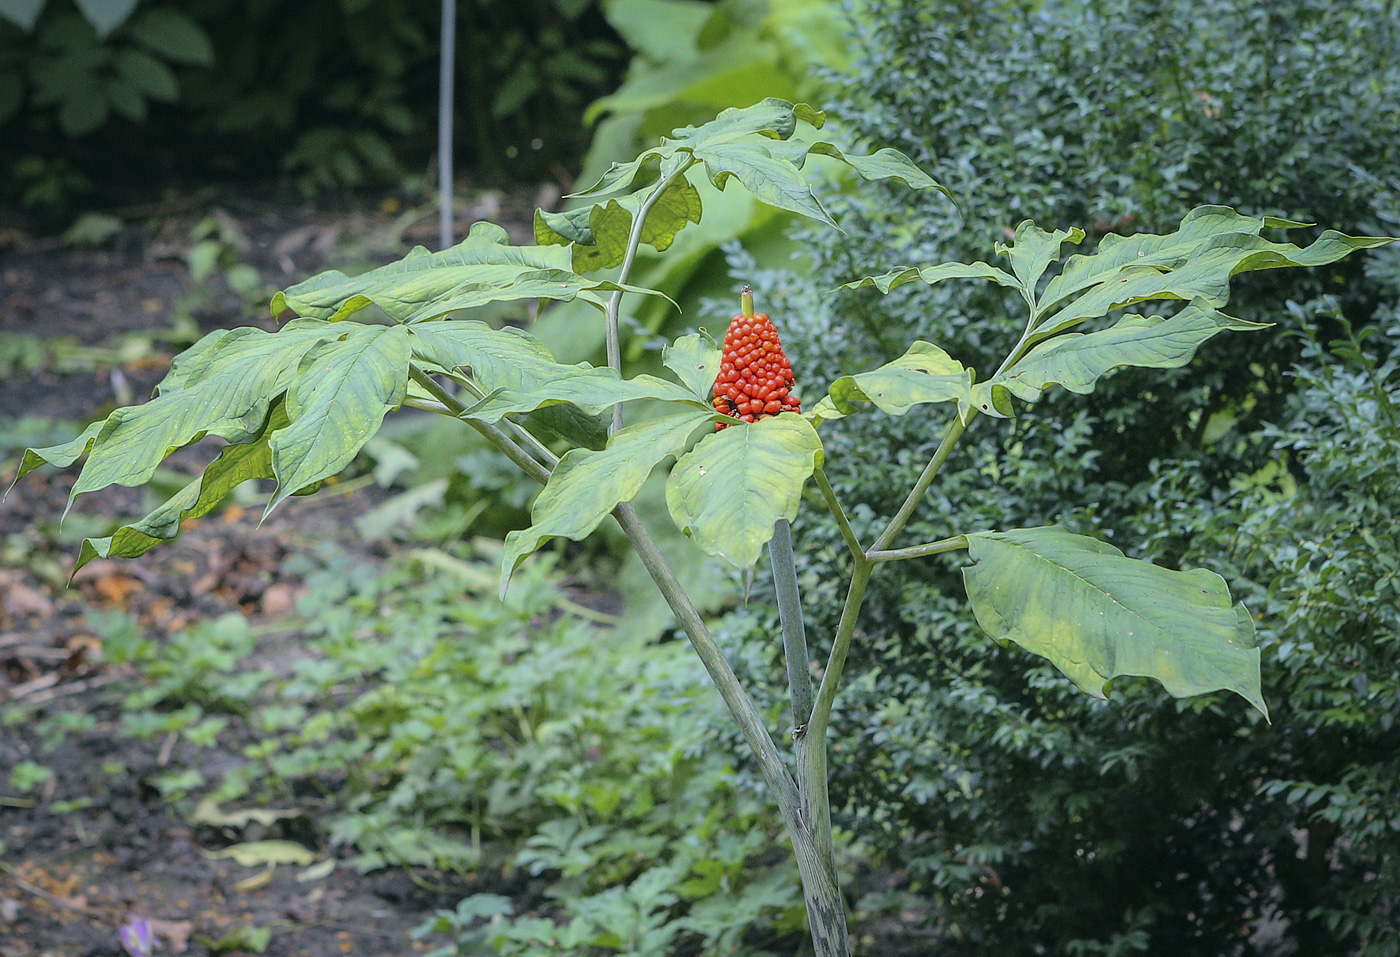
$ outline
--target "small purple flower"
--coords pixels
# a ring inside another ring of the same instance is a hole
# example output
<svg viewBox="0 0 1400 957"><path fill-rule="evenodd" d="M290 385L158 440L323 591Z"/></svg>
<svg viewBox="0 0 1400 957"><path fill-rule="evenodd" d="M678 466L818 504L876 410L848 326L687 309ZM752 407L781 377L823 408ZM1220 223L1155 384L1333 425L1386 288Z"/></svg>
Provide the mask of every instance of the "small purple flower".
<svg viewBox="0 0 1400 957"><path fill-rule="evenodd" d="M151 957L154 946L154 934L149 920L142 917L135 917L119 929L119 939L126 952L132 957Z"/></svg>

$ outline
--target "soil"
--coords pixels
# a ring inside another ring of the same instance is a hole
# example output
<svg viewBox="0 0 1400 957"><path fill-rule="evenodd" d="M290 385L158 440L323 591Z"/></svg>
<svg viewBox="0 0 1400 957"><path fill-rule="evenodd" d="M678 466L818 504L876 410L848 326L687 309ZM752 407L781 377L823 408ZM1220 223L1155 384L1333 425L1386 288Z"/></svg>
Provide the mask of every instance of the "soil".
<svg viewBox="0 0 1400 957"><path fill-rule="evenodd" d="M124 954L118 929L146 917L163 950L195 957L240 949L229 934L241 928L271 928L267 954L318 957L417 953L444 944L443 938L410 939L410 929L480 887L423 888L405 871L363 875L344 865L308 881L303 867L252 868L207 855L235 842L263 837L296 839L326 862L337 858L310 826L284 821L263 835L192 825L149 783L154 776L181 766L170 739L139 740L113 732L119 712L111 700L130 670L104 661L86 615L116 609L134 617L148 636L159 638L203 619L236 611L267 627L291 611L303 586L283 569L288 559L329 540L371 562L384 556L353 536L351 519L378 500L374 487L289 501L266 522L236 506L185 530L177 540L133 561L90 563L67 585L85 514L131 516L143 510L140 490L110 489L85 498L54 539L75 474L45 468L25 478L0 506L0 902L0 957L102 957ZM282 288L325 268L360 268L400 257L413 243L436 244L437 220L431 205L408 206L400 195L340 200L335 208L288 201L272 191L203 191L192 197L170 196L123 213L124 227L95 250L27 236L0 218L0 431L20 417L86 422L132 396L145 397L168 368L173 349L161 340L183 314L203 331L238 325L275 326L219 278L193 286L187 257L204 231L216 230L231 260L253 266L266 288ZM549 186L512 195L480 192L462 205L462 222L493 218L519 241L530 242L530 211L558 193ZM61 710L95 719L94 725L56 740L42 740L37 716ZM6 338L53 346L43 363L5 368ZM11 771L26 759L50 768L54 776L26 793L12 786ZM169 465L192 475L217 452L214 447L195 447L172 456ZM0 481L10 486L19 458L0 433ZM282 651L295 655L296 635L281 636Z"/></svg>

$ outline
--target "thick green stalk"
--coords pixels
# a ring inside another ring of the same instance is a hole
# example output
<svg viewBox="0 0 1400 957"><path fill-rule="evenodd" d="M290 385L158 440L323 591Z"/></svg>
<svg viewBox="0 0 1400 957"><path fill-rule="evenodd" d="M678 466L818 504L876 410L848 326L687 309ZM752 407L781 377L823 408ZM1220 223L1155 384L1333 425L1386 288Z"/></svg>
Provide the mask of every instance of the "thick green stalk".
<svg viewBox="0 0 1400 957"><path fill-rule="evenodd" d="M462 417L467 407L439 385L423 370L414 364L410 364L409 371L410 377L427 391L448 413L466 423L489 440L529 476L544 485L550 476L550 470L533 458L506 433L494 425L474 419Z"/></svg>
<svg viewBox="0 0 1400 957"><path fill-rule="evenodd" d="M810 669L801 602L796 577L795 562L790 525L786 519L779 519L775 524L773 539L768 543L780 616L786 666L792 704L794 736L799 736L809 719L813 704Z"/></svg>
<svg viewBox="0 0 1400 957"><path fill-rule="evenodd" d="M684 630L759 762L760 768L782 805L795 805L797 796L795 784L763 720L682 586L629 502L618 505L613 513Z"/></svg>
<svg viewBox="0 0 1400 957"><path fill-rule="evenodd" d="M644 223L651 209L664 193L676 176L681 176L691 164L687 164L668 178L665 173L643 201L635 215L617 280L619 286L627 282L640 244ZM610 297L605 310L605 346L608 366L621 374L621 354L619 320L621 301L625 291L617 288ZM623 403L613 405L610 434L623 429Z"/></svg>

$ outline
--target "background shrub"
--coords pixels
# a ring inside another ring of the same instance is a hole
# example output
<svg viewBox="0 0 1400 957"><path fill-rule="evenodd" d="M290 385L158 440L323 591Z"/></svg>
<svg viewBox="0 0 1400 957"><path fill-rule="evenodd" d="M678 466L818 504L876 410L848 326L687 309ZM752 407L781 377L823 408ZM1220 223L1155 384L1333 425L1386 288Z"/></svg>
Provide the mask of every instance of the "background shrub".
<svg viewBox="0 0 1400 957"><path fill-rule="evenodd" d="M135 182L168 184L203 177L291 175L306 191L401 178L404 164L425 164L435 145L440 18L437 0L142 0L128 20L93 24L68 0L48 0L29 30L0 17L0 168L12 172L0 198L34 208L59 208L86 189ZM579 155L586 141L579 119L585 105L617 84L627 51L602 16L597 0L483 0L458 4L457 100L460 160L485 174L538 176Z"/></svg>
<svg viewBox="0 0 1400 957"><path fill-rule="evenodd" d="M985 639L967 611L955 558L882 567L855 646L856 670L834 717L833 793L851 825L882 845L918 890L936 895L971 953L1274 953L1260 919L1305 953L1392 954L1400 819L1394 811L1397 462L1395 346L1400 275L1393 252L1360 263L1236 281L1230 313L1279 326L1244 350L1228 339L1206 346L1190 370L1120 372L1086 397L1058 393L1009 422L979 421L901 539L908 545L965 530L1057 522L1168 566L1217 569L1257 614L1272 726L1220 695L1175 704L1154 684L1120 681L1109 704L1085 698L1047 664ZM1400 103L1400 11L1385 3L1048 1L1041 3L872 0L855 39L858 53L839 112L858 134L905 150L955 192L958 211L936 198L867 190L831 199L848 235L800 234L807 259L794 269L761 270L736 253L735 272L756 281L798 370L821 370L826 380L892 359L915 337L936 342L986 376L1020 331L1017 306L995 286L954 284L824 297L863 261L888 266L986 258L1022 219L1090 231L1085 249L1106 232L1169 231L1190 207L1213 202L1361 233L1392 233L1400 224L1400 144L1393 135ZM935 421L868 414L837 422L826 437L829 475L868 542L926 461L943 431ZM844 547L817 507L797 529L816 636L834 632ZM774 630L758 607L731 622L753 640Z"/></svg>

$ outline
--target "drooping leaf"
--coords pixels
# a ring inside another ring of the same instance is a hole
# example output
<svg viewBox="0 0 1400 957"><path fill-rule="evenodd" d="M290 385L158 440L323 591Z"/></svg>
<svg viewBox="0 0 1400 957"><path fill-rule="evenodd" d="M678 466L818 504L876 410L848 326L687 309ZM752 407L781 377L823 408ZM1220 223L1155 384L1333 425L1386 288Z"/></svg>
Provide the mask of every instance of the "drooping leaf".
<svg viewBox="0 0 1400 957"><path fill-rule="evenodd" d="M713 420L713 414L696 409L652 419L624 429L611 436L604 451L574 449L564 455L532 507L532 524L528 529L513 531L506 538L503 558L501 592L505 592L511 575L524 556L536 551L548 537L563 537L578 541L592 533L617 505L635 497L654 467L668 456L679 455L698 426Z"/></svg>
<svg viewBox="0 0 1400 957"><path fill-rule="evenodd" d="M90 426L74 441L50 448L26 451L18 474L22 475L45 462L66 467L86 453L89 457L70 494L70 504L78 495L115 484L130 487L145 484L168 454L211 433L234 443L246 441L261 430L271 402L287 389L305 355L320 344L344 333L345 328L316 320L298 320L271 334L255 328L240 328L200 340L190 357L180 356L157 397L142 405L115 409L104 422Z"/></svg>
<svg viewBox="0 0 1400 957"><path fill-rule="evenodd" d="M109 537L84 540L73 573L95 558L131 558L141 556L161 542L177 537L182 521L203 517L210 512L238 485L250 479L273 478L272 457L268 442L272 433L286 426L288 421L283 403L275 403L260 434L250 442L228 445L203 473L178 493L140 520L120 527Z"/></svg>
<svg viewBox="0 0 1400 957"><path fill-rule="evenodd" d="M468 408L464 415L486 422L494 422L506 415L527 412L560 403L570 403L587 414L597 413L618 403L642 400L654 400L685 404L707 409L709 404L696 399L689 389L669 381L645 374L628 379L621 378L614 370L605 367L567 366L559 364L555 375L540 381L528 390L499 389Z"/></svg>
<svg viewBox="0 0 1400 957"><path fill-rule="evenodd" d="M705 551L743 569L756 563L779 518L792 520L797 512L802 486L823 459L823 446L814 428L800 415L784 413L745 425L738 425L708 435L676 463L666 487L667 504L675 523Z"/></svg>
<svg viewBox="0 0 1400 957"><path fill-rule="evenodd" d="M1359 249L1372 248L1395 240L1381 237L1350 237L1329 229L1308 247L1273 242L1258 235L1265 226L1286 227L1300 225L1280 220L1247 218L1228 208L1207 206L1189 212L1176 232L1166 235L1106 236L1095 254L1072 256L1039 299L1033 319L1035 341L1060 333L1086 320L1103 316L1115 309L1138 302L1163 299L1195 301L1218 309L1228 303L1230 278L1244 272L1296 266L1316 266L1334 262Z"/></svg>
<svg viewBox="0 0 1400 957"><path fill-rule="evenodd" d="M903 415L916 404L951 401L963 406L971 399L972 373L936 345L923 341L915 341L903 355L878 369L837 379L829 389L829 399L836 412L844 416L857 410L856 402L871 402L882 411L892 415ZM824 419L841 417L828 413L822 414Z"/></svg>
<svg viewBox="0 0 1400 957"><path fill-rule="evenodd" d="M707 334L693 333L678 338L674 343L664 347L662 351L663 364L674 372L699 400L708 401L720 365L721 349Z"/></svg>
<svg viewBox="0 0 1400 957"><path fill-rule="evenodd" d="M887 294L894 288L919 279L931 285L948 279L969 278L989 280L1006 287L1019 289L1020 285L1016 278L997 268L981 262L971 264L949 263L923 267L900 267L880 276L867 277L843 284L839 289L854 289L873 285L882 293Z"/></svg>
<svg viewBox="0 0 1400 957"><path fill-rule="evenodd" d="M1087 334L1069 333L1040 343L1006 373L979 385L976 390L1005 389L1020 399L1032 402L1054 384L1081 395L1092 391L1098 379L1121 367L1177 368L1188 364L1201 344L1218 333L1227 330L1247 331L1267 328L1267 325L1236 319L1207 306L1192 302L1173 317L1128 315L1110 328Z"/></svg>
<svg viewBox="0 0 1400 957"><path fill-rule="evenodd" d="M1175 571L1128 558L1111 545L1054 527L966 535L973 564L963 569L965 585L978 623L993 639L1014 643L1049 660L1086 693L1103 698L1112 679L1118 676L1154 677L1176 698L1221 690L1233 691L1268 717L1261 691L1260 654L1255 642L1253 620L1242 604L1232 605L1226 584L1218 575L1202 569Z"/></svg>
<svg viewBox="0 0 1400 957"><path fill-rule="evenodd" d="M508 389L527 391L539 383L558 375L561 368L580 368L559 364L543 343L529 333L512 327L497 329L475 320L417 324L410 329L412 357L431 370L445 373L468 372L484 390Z"/></svg>
<svg viewBox="0 0 1400 957"><path fill-rule="evenodd" d="M453 311L490 303L535 297L567 301L581 297L601 307L604 299L596 293L620 288L614 283L586 279L572 271L572 256L567 248L555 246L511 246L504 228L478 221L461 244L434 254L420 247L399 261L352 278L333 270L318 275L275 295L271 306L274 316L288 307L300 315L336 322L373 303L398 322L415 323L438 318ZM628 287L633 292L650 293L637 287Z"/></svg>
<svg viewBox="0 0 1400 957"><path fill-rule="evenodd" d="M386 413L402 404L406 389L411 351L410 332L402 326L375 326L350 324L342 336L307 354L286 394L287 427L271 435L272 466L279 487L267 506L267 513L292 494L341 471L378 430Z"/></svg>
<svg viewBox="0 0 1400 957"><path fill-rule="evenodd" d="M578 274L617 266L623 261L634 218L645 198L641 192L562 213L535 211L535 240L542 245L572 244L572 267ZM669 248L678 233L688 224L700 222L702 207L699 193L684 176L675 176L650 209L643 224L640 241L661 252Z"/></svg>
<svg viewBox="0 0 1400 957"><path fill-rule="evenodd" d="M545 347L530 334L514 329L495 330L481 322L452 322L415 325L411 330L413 356L431 369L448 373L466 369L488 396L470 408L470 416L493 423L505 415L531 411L567 401L589 414L620 402L653 399L697 404L698 400L682 386L648 375L625 381L615 371L582 363L571 365L556 362Z"/></svg>
<svg viewBox="0 0 1400 957"><path fill-rule="evenodd" d="M596 185L576 196L593 196L642 185L655 174L679 176L694 161L703 163L707 177L722 190L730 179L737 179L745 189L766 204L836 225L816 196L802 169L810 155L824 155L842 162L866 179L897 178L910 187L946 190L898 151L886 148L869 155L848 153L829 142L791 140L800 120L820 129L826 116L806 105L770 97L751 107L725 110L714 120L699 126L675 130L658 145L626 164L614 164ZM683 228L685 221L672 216L665 221Z"/></svg>

